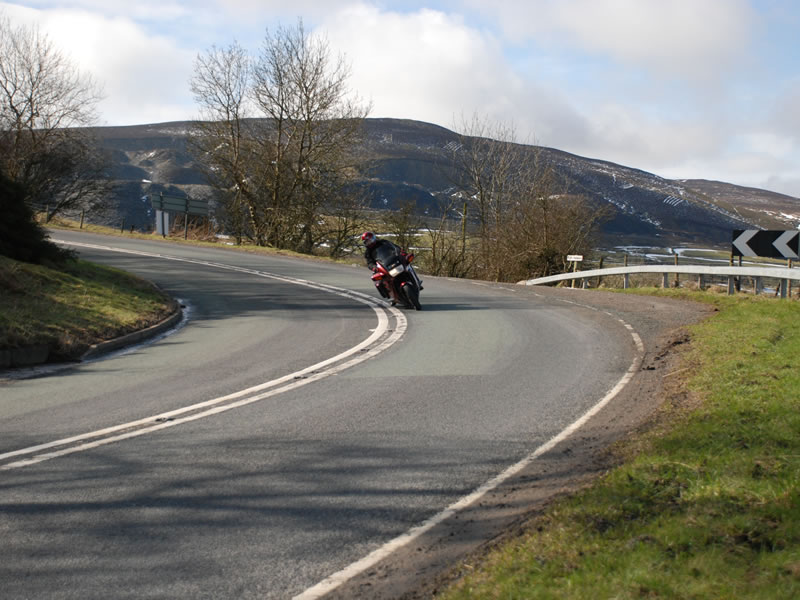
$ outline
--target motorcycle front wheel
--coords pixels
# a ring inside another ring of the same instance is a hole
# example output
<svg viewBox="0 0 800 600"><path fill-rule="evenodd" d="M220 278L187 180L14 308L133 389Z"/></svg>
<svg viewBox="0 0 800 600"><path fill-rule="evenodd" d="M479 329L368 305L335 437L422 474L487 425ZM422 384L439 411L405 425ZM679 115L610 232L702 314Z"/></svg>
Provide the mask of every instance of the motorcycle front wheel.
<svg viewBox="0 0 800 600"><path fill-rule="evenodd" d="M408 283L402 287L406 296L406 297L411 305L418 311L422 308L419 301L419 290L417 286L413 283Z"/></svg>

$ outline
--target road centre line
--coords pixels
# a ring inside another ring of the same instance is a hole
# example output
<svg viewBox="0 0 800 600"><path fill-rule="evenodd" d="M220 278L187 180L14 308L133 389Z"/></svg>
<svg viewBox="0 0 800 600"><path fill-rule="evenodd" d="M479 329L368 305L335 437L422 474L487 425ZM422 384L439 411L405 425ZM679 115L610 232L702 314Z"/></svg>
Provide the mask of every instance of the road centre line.
<svg viewBox="0 0 800 600"><path fill-rule="evenodd" d="M149 433L217 414L283 393L335 374L376 356L401 339L407 328L407 320L402 312L362 293L319 283L223 264L90 244L54 240L60 243L77 246L192 263L246 273L321 290L358 301L371 307L377 315L378 324L362 342L337 355L285 376L220 397L145 418L72 437L0 454L0 460L27 455L72 444L67 448L0 465L0 471L20 468L62 456ZM391 329L388 313L395 317L395 327Z"/></svg>

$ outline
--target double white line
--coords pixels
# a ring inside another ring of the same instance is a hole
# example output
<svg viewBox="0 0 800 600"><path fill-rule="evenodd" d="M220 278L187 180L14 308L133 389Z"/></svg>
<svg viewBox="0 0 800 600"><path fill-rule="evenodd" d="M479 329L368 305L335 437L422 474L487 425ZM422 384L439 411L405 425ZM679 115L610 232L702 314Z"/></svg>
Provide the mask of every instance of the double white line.
<svg viewBox="0 0 800 600"><path fill-rule="evenodd" d="M376 313L378 320L377 326L366 339L342 353L285 376L246 389L181 408L104 429L0 454L0 472L21 468L59 457L147 434L232 410L297 388L330 376L361 363L381 353L399 340L407 330L407 320L402 312L364 294L327 285L230 265L96 245L55 240L60 243L109 251L126 253L197 264L235 271L304 286L342 296L370 306ZM395 318L395 326L391 327L390 316ZM19 459L11 462L4 462L15 458Z"/></svg>

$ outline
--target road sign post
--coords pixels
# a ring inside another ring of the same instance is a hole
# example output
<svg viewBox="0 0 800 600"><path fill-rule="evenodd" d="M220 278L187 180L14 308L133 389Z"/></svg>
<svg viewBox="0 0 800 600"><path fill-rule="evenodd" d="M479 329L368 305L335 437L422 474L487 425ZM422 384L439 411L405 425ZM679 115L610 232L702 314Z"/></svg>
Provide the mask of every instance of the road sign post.
<svg viewBox="0 0 800 600"><path fill-rule="evenodd" d="M577 272L578 263L583 261L583 255L567 255L567 262L573 263L573 272ZM574 278L571 282L571 287L574 288L575 286L575 282Z"/></svg>
<svg viewBox="0 0 800 600"><path fill-rule="evenodd" d="M169 218L169 213L166 211L156 209L155 213L156 217L156 232L164 237L166 237L169 232L170 223Z"/></svg>
<svg viewBox="0 0 800 600"><path fill-rule="evenodd" d="M184 217L184 238L188 238L188 218L190 214L207 217L209 213L207 200L200 200L187 197L179 197L166 195L162 193L150 195L151 204L157 215L161 212L166 213L183 213ZM167 231L159 231L162 235L166 236Z"/></svg>

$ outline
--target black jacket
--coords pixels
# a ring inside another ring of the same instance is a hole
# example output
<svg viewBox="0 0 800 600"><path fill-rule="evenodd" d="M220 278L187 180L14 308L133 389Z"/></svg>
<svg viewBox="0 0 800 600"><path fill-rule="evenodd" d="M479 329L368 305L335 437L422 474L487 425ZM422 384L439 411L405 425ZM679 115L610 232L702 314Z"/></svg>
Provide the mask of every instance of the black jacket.
<svg viewBox="0 0 800 600"><path fill-rule="evenodd" d="M366 248L364 256L369 269L374 269L376 265L375 255L379 247L386 246L391 246L398 255L403 251L399 246L385 239L381 239L371 248Z"/></svg>

